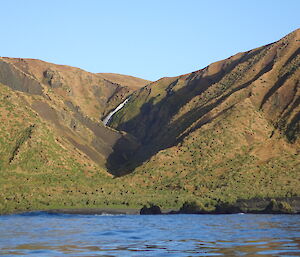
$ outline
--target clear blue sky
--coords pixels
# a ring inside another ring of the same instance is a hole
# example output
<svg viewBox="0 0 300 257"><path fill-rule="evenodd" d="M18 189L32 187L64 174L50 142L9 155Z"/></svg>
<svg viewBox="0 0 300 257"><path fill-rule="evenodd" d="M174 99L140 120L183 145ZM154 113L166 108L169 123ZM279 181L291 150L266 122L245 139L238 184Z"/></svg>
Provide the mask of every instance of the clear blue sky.
<svg viewBox="0 0 300 257"><path fill-rule="evenodd" d="M79 67L92 72L111 72L132 75L151 80L155 80L164 76L174 76L179 75L203 68L212 62L226 58L238 52L249 50L256 47L273 42L294 30L300 27L300 0L177 0L58 0L45 1L41 0L7 0L1 2L1 12L0 19L1 25L0 56L35 58L55 63Z"/></svg>

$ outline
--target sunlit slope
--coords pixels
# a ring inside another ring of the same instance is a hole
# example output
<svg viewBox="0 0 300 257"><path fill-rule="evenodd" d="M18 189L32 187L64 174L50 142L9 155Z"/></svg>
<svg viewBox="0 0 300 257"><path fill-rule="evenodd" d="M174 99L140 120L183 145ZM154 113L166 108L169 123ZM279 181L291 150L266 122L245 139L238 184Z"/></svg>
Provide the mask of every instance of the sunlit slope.
<svg viewBox="0 0 300 257"><path fill-rule="evenodd" d="M65 101L70 101L75 105L79 106L84 113L89 116L97 119L102 118L105 114L116 106L135 90L147 84L148 81L138 78L119 74L101 73L97 74L88 72L78 68L65 65L59 65L35 59L15 58L3 58L0 59L1 74L0 79L3 84L16 84L15 76L24 76L33 80L42 87L52 91L57 95L62 96ZM36 87L30 85L30 89L34 87L36 93L37 91ZM20 89L21 85L19 87L14 89ZM26 91L26 85L24 85Z"/></svg>
<svg viewBox="0 0 300 257"><path fill-rule="evenodd" d="M0 174L0 213L6 212L36 209L56 206L60 205L63 206L65 202L72 203L64 191L71 188L74 190L85 187L84 184L95 178L103 182L109 178L106 172L98 167L94 162L85 156L67 140L57 132L55 128L48 124L34 111L30 107L29 103L31 96L23 93L13 91L0 83L0 97L1 101L0 106ZM79 201L74 195L73 198L74 204Z"/></svg>

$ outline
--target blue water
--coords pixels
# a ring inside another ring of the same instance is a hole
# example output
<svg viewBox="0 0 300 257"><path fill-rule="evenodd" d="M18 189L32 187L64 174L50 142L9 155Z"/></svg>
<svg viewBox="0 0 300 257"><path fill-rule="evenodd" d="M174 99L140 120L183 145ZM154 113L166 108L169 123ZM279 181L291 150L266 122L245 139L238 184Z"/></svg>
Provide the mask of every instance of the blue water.
<svg viewBox="0 0 300 257"><path fill-rule="evenodd" d="M99 216L56 214L39 213L0 216L0 256L7 256L300 256L300 215L246 215L241 214L229 215L168 215L148 216L130 215L108 216Z"/></svg>

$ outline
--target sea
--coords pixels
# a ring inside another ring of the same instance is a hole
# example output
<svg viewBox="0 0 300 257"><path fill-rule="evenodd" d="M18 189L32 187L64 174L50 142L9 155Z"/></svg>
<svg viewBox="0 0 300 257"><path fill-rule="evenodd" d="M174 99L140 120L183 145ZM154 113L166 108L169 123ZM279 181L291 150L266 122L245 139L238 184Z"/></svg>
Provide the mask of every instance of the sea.
<svg viewBox="0 0 300 257"><path fill-rule="evenodd" d="M233 214L223 215L119 215L88 215L54 214L43 212L34 212L22 214L6 215L0 216L0 256L105 256L109 257L118 256L261 256L300 256L300 215Z"/></svg>

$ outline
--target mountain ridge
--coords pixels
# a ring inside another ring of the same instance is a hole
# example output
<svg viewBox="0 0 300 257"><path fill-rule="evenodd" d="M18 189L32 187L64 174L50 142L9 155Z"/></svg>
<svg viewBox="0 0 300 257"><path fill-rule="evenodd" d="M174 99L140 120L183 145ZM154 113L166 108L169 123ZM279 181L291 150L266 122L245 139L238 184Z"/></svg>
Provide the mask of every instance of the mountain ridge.
<svg viewBox="0 0 300 257"><path fill-rule="evenodd" d="M282 127L287 126L287 131L282 132L292 140L296 140L295 144L299 145L298 133L299 129L299 105L297 105L299 90L298 82L299 72L299 44L300 30L296 30L279 41L244 53L240 53L218 62L212 64L198 71L178 77L162 79L147 86L133 94L128 104L112 118L111 126L119 130L123 130L137 137L145 145L149 144L152 150L156 141L159 145L165 138L167 142L163 149L179 142L178 137L184 135L185 130L200 118L206 115L224 101L240 91L248 90L247 95L255 107L264 112L267 119L277 128L280 122ZM277 105L278 111L282 113L289 109L286 117L277 117L273 105ZM263 84L270 75L270 88L266 90ZM275 92L281 103L276 103L273 90L282 89L285 91ZM174 133L172 144L168 143ZM187 125L179 124L184 121ZM137 152L144 152L140 148ZM199 101L201 106L196 107ZM283 55L279 59L277 55ZM291 123L287 124L289 118ZM285 119L287 123L283 124Z"/></svg>

